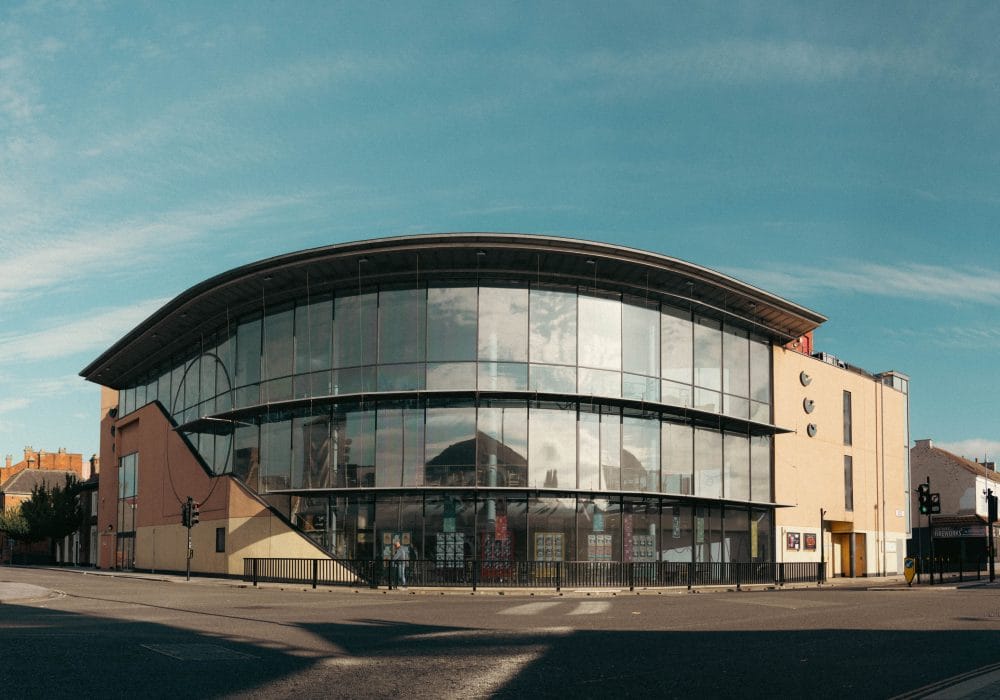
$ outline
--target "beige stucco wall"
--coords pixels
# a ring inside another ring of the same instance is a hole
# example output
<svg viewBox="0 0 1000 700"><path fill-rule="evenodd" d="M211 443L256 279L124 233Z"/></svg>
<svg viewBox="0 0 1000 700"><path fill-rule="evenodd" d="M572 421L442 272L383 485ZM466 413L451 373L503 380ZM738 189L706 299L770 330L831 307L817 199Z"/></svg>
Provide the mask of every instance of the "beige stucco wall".
<svg viewBox="0 0 1000 700"><path fill-rule="evenodd" d="M775 502L789 507L776 509L777 558L786 561L818 561L820 546L814 551L787 549L785 535L790 532L820 534L820 511L824 509L823 546L829 573L846 573L840 549L849 533L864 535L856 540L855 573L873 575L901 571L908 531L907 426L907 396L874 378L783 348L774 348L774 420L777 426L793 430L775 437ZM843 391L852 393L852 444L845 445L843 423ZM845 454L853 458L853 508L848 510L845 501ZM814 402L813 413L806 413L802 403L807 399ZM811 422L818 428L815 437L808 437L807 427ZM812 379L806 387L799 378L803 371Z"/></svg>

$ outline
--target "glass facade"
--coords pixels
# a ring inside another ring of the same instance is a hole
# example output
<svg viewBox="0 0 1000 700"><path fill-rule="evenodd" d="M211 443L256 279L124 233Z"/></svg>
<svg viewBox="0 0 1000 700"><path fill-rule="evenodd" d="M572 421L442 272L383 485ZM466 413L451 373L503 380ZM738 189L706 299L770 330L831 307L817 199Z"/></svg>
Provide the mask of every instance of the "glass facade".
<svg viewBox="0 0 1000 700"><path fill-rule="evenodd" d="M771 345L745 328L677 306L565 286L433 283L420 285L363 288L266 304L219 327L203 329L198 350L160 367L120 393L121 416L159 400L210 471L239 477L323 547L339 556L379 556L385 533L407 533L421 558L446 560L502 552L517 559L642 561L740 561L756 559L757 528L771 528Z"/></svg>

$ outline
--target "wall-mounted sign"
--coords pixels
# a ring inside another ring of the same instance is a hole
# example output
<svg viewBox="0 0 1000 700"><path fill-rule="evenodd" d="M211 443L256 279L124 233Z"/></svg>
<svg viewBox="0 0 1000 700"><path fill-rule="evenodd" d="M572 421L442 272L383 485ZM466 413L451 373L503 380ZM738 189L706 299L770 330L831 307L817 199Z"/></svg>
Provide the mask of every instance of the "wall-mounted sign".
<svg viewBox="0 0 1000 700"><path fill-rule="evenodd" d="M801 535L797 532L788 532L786 535L786 549L798 551L800 548Z"/></svg>

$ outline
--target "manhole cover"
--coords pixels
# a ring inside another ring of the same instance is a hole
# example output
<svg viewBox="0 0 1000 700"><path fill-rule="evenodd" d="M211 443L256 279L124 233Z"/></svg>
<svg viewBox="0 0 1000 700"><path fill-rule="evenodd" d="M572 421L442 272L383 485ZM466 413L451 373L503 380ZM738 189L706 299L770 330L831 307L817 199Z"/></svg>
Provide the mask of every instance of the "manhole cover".
<svg viewBox="0 0 1000 700"><path fill-rule="evenodd" d="M190 661L249 660L254 656L215 645L209 644L192 643L190 644L147 644L142 646L153 651L179 660Z"/></svg>

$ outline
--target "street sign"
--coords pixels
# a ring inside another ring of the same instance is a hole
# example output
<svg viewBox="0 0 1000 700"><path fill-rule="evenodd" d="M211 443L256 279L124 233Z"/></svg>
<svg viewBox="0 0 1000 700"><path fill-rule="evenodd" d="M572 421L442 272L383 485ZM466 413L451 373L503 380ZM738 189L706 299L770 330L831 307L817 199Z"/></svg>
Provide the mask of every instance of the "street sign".
<svg viewBox="0 0 1000 700"><path fill-rule="evenodd" d="M911 585L916 573L916 559L909 557L904 559L904 575L907 581L908 585Z"/></svg>

